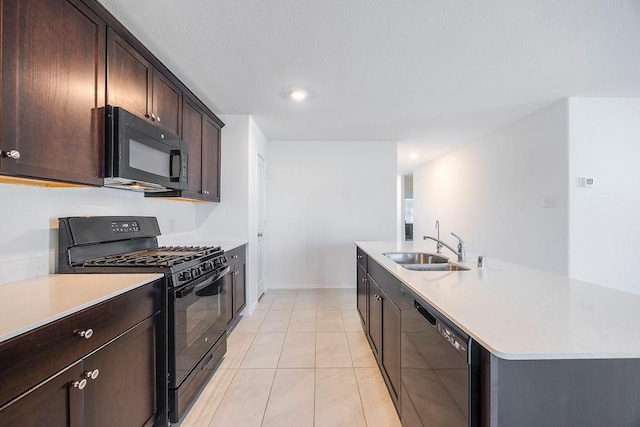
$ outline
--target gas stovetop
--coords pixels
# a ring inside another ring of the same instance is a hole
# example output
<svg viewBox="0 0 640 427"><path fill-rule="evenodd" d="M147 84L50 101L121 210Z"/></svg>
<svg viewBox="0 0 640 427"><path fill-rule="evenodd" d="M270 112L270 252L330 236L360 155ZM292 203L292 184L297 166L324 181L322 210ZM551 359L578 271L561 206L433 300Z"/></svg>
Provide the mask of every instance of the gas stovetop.
<svg viewBox="0 0 640 427"><path fill-rule="evenodd" d="M166 246L158 248L121 254L106 256L88 260L83 263L83 267L98 266L148 266L171 267L189 261L202 259L210 255L221 255L224 253L220 247L178 246Z"/></svg>
<svg viewBox="0 0 640 427"><path fill-rule="evenodd" d="M227 260L221 247L189 246L158 246L157 237L161 234L156 217L113 217L77 217L59 218L58 265L58 273L162 273L167 277L169 286L176 287L217 274L223 274L227 266Z"/></svg>

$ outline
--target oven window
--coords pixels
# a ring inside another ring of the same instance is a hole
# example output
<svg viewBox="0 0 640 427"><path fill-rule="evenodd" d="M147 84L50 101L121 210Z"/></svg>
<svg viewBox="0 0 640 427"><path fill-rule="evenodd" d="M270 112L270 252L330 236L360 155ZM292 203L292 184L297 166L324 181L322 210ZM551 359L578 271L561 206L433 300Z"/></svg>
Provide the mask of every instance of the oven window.
<svg viewBox="0 0 640 427"><path fill-rule="evenodd" d="M170 177L170 163L169 154L151 147L143 143L137 141L133 139L129 139L129 159L130 167L150 173L164 177Z"/></svg>
<svg viewBox="0 0 640 427"><path fill-rule="evenodd" d="M204 286L198 285L194 291L184 294L178 289L173 291L173 300L174 304L173 319L169 319L170 324L173 325L173 349L171 353L175 355L175 386L182 382L192 369L225 331L226 327L226 296L223 277Z"/></svg>

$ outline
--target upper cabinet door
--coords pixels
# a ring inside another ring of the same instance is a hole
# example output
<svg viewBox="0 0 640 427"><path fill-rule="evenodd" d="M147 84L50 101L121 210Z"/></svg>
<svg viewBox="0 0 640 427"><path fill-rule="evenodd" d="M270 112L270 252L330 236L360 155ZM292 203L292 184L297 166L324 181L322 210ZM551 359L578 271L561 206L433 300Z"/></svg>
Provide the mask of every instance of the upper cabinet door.
<svg viewBox="0 0 640 427"><path fill-rule="evenodd" d="M203 132L202 151L203 155L202 170L202 185L206 200L220 202L220 181L221 141L221 129L211 118L205 115L203 122Z"/></svg>
<svg viewBox="0 0 640 427"><path fill-rule="evenodd" d="M151 119L163 127L178 135L182 134L180 125L181 121L182 95L181 91L163 75L159 71L154 69L153 79Z"/></svg>
<svg viewBox="0 0 640 427"><path fill-rule="evenodd" d="M0 173L4 174L95 185L102 185L103 163L103 146L99 135L102 128L101 109L104 105L106 24L80 1L3 0L2 5L2 115L0 147L3 155L0 159Z"/></svg>
<svg viewBox="0 0 640 427"><path fill-rule="evenodd" d="M150 106L148 102L151 98L150 89L152 85L152 79L153 69L150 63L127 42L109 27L108 34L108 59L107 104L121 107L141 117L149 117Z"/></svg>
<svg viewBox="0 0 640 427"><path fill-rule="evenodd" d="M150 121L165 128L174 133L180 135L180 122L182 102L182 92L162 74L139 52L113 30L109 27L108 34L108 61L107 104L115 106L119 106L141 117L145 117Z"/></svg>
<svg viewBox="0 0 640 427"><path fill-rule="evenodd" d="M182 126L183 128L182 139L189 144L188 169L188 193L193 194L202 194L202 155L203 115L201 111L186 97L184 97Z"/></svg>

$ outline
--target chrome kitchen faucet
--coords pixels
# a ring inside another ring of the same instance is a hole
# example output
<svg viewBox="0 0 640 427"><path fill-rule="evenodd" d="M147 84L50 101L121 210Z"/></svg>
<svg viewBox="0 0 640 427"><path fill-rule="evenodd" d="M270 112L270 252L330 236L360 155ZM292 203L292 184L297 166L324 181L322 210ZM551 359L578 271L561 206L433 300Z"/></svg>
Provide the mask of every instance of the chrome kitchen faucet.
<svg viewBox="0 0 640 427"><path fill-rule="evenodd" d="M437 242L436 251L440 255L442 246L444 246L457 255L458 262L465 262L466 255L466 251L463 240L459 236L452 232L450 234L458 239L457 250L441 240L440 239L440 233L439 220L436 220L436 224L435 227L437 231L437 236L436 238L429 236L423 236L423 240L433 240Z"/></svg>

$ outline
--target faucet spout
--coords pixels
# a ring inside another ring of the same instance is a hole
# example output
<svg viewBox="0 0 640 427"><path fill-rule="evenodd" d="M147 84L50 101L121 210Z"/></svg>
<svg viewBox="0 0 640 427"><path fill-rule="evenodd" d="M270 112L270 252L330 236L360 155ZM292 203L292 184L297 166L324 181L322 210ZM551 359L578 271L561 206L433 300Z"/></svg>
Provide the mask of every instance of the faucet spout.
<svg viewBox="0 0 640 427"><path fill-rule="evenodd" d="M440 254L442 246L446 247L448 249L452 252L457 255L458 262L465 262L466 254L466 250L464 244L464 242L459 236L452 232L451 234L459 240L458 244L456 249L439 239L439 233L437 238L429 236L423 236L423 240L434 240L437 244L437 253ZM437 230L439 231L439 226Z"/></svg>
<svg viewBox="0 0 640 427"><path fill-rule="evenodd" d="M440 251L436 252L441 254L441 247L443 246L450 250L454 253L458 252L452 247L446 243L440 240L435 237L429 236L423 236L423 240L432 240L436 242L437 243L437 247L438 249L439 247Z"/></svg>

